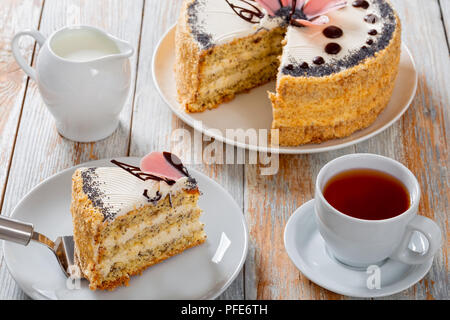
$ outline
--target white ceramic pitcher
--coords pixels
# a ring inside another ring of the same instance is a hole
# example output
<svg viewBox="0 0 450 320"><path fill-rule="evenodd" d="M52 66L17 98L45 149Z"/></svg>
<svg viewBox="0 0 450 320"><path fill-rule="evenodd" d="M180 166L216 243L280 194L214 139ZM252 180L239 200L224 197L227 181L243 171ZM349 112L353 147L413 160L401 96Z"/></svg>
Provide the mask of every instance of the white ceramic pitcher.
<svg viewBox="0 0 450 320"><path fill-rule="evenodd" d="M12 52L18 64L37 84L42 97L49 110L55 119L58 132L63 136L71 140L82 142L96 141L105 138L114 132L119 122L119 115L129 94L131 75L129 59L134 51L131 45L97 28L86 26L71 26L58 30L46 39L38 30L27 30L17 33L12 40ZM36 63L36 70L29 66L20 53L18 44L19 38L25 35L33 37L39 44L40 50Z"/></svg>

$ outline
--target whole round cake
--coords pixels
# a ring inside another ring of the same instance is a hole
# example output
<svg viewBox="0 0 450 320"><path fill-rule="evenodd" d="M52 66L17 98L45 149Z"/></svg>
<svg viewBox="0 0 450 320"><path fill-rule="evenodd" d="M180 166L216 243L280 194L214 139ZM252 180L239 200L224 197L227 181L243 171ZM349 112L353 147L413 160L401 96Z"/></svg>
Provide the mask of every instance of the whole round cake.
<svg viewBox="0 0 450 320"><path fill-rule="evenodd" d="M199 112L216 107L220 104L231 99L237 94L277 78L276 93L268 93L273 107L272 128L279 129L279 145L293 146L344 137L372 124L390 100L398 70L401 46L401 26L397 15L389 2L385 0L358 0L352 1L328 0L186 0L182 8L176 31L176 81L179 100L187 112Z"/></svg>

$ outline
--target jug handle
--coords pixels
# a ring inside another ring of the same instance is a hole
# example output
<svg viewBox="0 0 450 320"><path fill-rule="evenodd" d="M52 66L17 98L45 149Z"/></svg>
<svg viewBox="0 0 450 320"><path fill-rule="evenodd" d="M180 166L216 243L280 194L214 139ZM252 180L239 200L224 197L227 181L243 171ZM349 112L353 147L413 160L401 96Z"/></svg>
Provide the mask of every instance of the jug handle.
<svg viewBox="0 0 450 320"><path fill-rule="evenodd" d="M36 71L31 67L28 64L20 53L19 42L20 37L27 35L32 37L36 40L40 47L42 47L45 41L45 37L37 30L24 30L19 32L13 37L12 42L12 52L15 59L18 64L30 78L36 81Z"/></svg>

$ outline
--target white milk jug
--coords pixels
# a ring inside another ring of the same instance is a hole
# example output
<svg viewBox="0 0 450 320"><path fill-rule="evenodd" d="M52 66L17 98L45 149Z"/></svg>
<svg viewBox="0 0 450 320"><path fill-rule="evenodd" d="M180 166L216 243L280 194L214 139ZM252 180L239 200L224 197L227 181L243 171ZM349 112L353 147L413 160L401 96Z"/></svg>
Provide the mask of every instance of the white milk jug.
<svg viewBox="0 0 450 320"><path fill-rule="evenodd" d="M54 116L58 132L63 136L71 140L82 142L96 141L105 138L114 132L119 123L119 115L129 94L131 75L129 59L134 51L131 45L99 29L88 26L71 26L58 30L46 39L41 33L35 30L27 30L17 33L12 41L12 52L17 62L30 78L36 81L42 97L50 112ZM39 44L40 50L36 63L36 70L30 67L19 52L18 39L25 35L32 36Z"/></svg>

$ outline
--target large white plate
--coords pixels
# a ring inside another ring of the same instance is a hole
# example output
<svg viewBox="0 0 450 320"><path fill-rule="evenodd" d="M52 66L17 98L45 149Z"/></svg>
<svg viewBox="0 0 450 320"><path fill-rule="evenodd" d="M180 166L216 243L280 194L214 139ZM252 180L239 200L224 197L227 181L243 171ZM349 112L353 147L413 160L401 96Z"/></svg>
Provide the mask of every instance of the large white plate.
<svg viewBox="0 0 450 320"><path fill-rule="evenodd" d="M213 299L222 293L237 276L245 261L248 245L247 227L241 210L231 196L218 184L206 176L190 168L190 173L197 179L202 194L198 205L204 210L200 220L205 223L205 230L208 238L204 244L190 249L148 269L140 276L132 277L128 287L121 287L111 292L91 291L86 280L81 281L81 289L69 290L66 285L66 279L52 253L44 247L32 242L26 247L8 242L4 242L4 254L7 267L11 274L26 294L35 299ZM38 185L22 200L12 213L13 218L33 223L36 231L40 232L53 239L61 235L72 235L72 224L70 211L71 193L71 177L76 167L74 167L57 174ZM231 243L218 263L212 261L221 240L225 235ZM113 166L107 159L82 164L82 166ZM139 158L117 158L118 160L137 165Z"/></svg>
<svg viewBox="0 0 450 320"><path fill-rule="evenodd" d="M417 84L417 74L413 59L407 47L403 44L399 72L394 91L389 104L370 127L356 132L348 137L324 142L320 144L310 144L294 147L268 148L262 145L249 143L243 143L226 137L226 129L270 129L272 121L272 107L267 95L267 91L275 92L275 81L254 89L246 94L239 94L231 101L222 105L215 109L206 111L202 113L186 113L177 101L177 97L174 74L175 54L174 40L175 34L175 26L172 26L159 42L153 57L153 76L155 84L165 102L169 105L170 109L184 122L207 135L225 143L256 151L269 151L278 153L291 154L313 153L329 151L346 147L373 137L386 129L399 119L408 108L415 95Z"/></svg>

